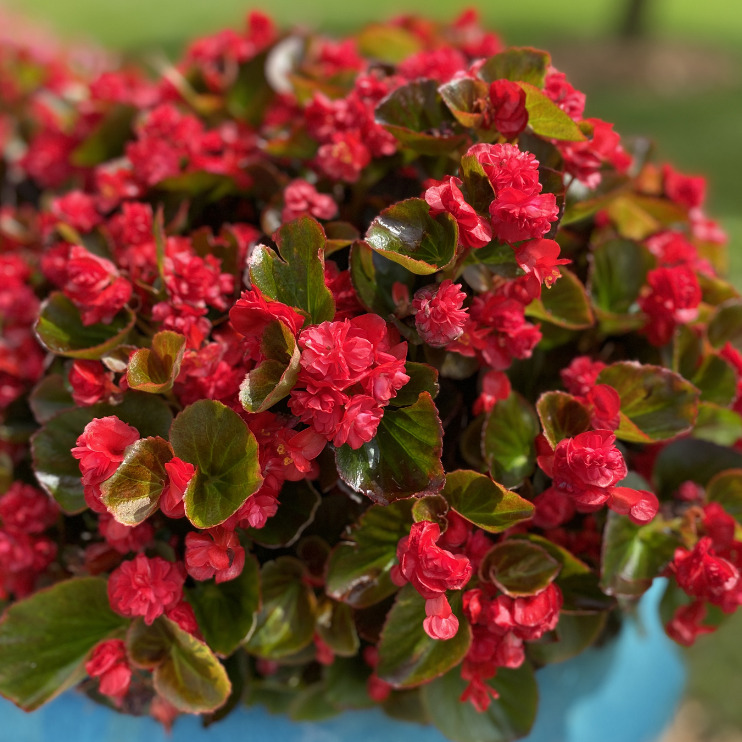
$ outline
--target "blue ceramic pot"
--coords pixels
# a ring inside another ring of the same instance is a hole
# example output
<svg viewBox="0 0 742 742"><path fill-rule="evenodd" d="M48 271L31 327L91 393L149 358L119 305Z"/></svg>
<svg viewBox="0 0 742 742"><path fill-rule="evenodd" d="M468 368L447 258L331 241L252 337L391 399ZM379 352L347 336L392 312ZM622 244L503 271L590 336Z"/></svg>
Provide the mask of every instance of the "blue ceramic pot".
<svg viewBox="0 0 742 742"><path fill-rule="evenodd" d="M658 618L658 605L664 586L656 583L641 602L638 619L627 621L618 638L605 647L589 650L568 662L548 666L538 672L540 699L538 716L528 742L654 742L671 719L681 696L685 672L676 648L664 634ZM80 694L68 693L32 714L26 714L8 702L0 701L0 739L15 742L234 742L257 740L273 742L445 742L445 738L435 729L394 721L379 711L350 712L320 723L294 723L283 717L271 715L261 708L238 710L218 724L204 730L196 717L186 716L178 720L170 737L151 719L122 716L95 704Z"/></svg>

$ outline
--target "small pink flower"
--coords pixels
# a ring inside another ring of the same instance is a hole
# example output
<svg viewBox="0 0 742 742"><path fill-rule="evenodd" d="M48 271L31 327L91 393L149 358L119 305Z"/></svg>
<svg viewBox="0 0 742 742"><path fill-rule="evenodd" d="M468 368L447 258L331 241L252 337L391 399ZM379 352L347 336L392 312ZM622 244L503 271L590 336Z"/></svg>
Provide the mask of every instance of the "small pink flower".
<svg viewBox="0 0 742 742"><path fill-rule="evenodd" d="M195 579L201 581L215 577L217 584L234 579L240 575L244 566L245 558L245 552L236 534L222 527L218 526L204 531L187 533L185 541L186 547L185 562L188 573Z"/></svg>
<svg viewBox="0 0 742 742"><path fill-rule="evenodd" d="M466 310L462 308L466 295L461 289L461 284L454 284L450 279L446 279L438 286L429 286L419 290L415 295L412 304L412 311L415 317L416 328L422 339L433 347L444 347L460 337L463 333L463 327L468 315Z"/></svg>

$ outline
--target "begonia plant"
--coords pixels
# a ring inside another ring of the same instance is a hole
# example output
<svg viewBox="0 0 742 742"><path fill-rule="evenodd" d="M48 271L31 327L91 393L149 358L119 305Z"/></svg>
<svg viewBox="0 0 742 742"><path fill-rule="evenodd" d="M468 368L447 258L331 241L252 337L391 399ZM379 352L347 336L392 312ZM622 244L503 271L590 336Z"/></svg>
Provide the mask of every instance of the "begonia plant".
<svg viewBox="0 0 742 742"><path fill-rule="evenodd" d="M212 724L243 704L261 704L299 721L377 705L396 718L435 725L456 742L497 742L527 735L537 712L537 669L608 641L657 577L669 578L661 609L668 634L683 646L714 630L742 601L742 298L724 276L724 234L703 212L705 182L653 161L648 141L622 141L609 123L585 115L585 96L536 48L508 48L469 11L447 26L411 16L368 27L343 40L279 30L261 13L250 14L246 28L200 39L157 75L7 38L0 47L0 319L0 596L0 693L30 712L72 686L120 712L152 715L169 727L180 713L196 713Z"/></svg>

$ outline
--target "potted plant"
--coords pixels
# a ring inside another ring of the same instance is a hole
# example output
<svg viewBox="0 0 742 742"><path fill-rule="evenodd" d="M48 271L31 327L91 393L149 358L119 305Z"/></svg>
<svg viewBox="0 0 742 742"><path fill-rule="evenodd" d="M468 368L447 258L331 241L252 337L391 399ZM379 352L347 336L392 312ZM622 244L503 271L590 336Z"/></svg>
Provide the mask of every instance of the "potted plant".
<svg viewBox="0 0 742 742"><path fill-rule="evenodd" d="M612 125L584 115L585 99L540 50L506 47L468 12L448 26L406 16L342 40L281 31L255 12L244 29L201 39L154 81L136 69L80 65L79 57L9 41L3 49L0 142L4 143L0 303L3 325L0 574L6 607L0 626L0 694L31 712L73 686L115 712L151 716L169 727L181 713L217 722L247 702L302 721L378 705L394 717L430 724L459 742L493 742L527 735L537 712L539 669L611 643L655 579L668 577L660 611L669 636L685 646L714 628L740 601L742 464L740 296L723 278L725 236L703 211L704 181L652 162L645 142L622 142Z"/></svg>

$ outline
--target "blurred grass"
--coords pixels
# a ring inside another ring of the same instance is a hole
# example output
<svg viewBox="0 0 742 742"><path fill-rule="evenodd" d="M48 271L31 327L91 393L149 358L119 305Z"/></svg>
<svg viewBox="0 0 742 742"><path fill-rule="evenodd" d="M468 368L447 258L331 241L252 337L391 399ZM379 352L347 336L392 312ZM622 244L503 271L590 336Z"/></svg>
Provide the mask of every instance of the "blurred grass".
<svg viewBox="0 0 742 742"><path fill-rule="evenodd" d="M272 0L262 3L246 3L242 0L8 0L6 4L41 20L67 37L88 38L114 48L137 52L161 48L173 54L186 39L215 31L227 25L239 26L250 7L266 10L283 24L309 24L331 32L347 31L370 20L383 20L401 12L421 12L440 19L451 19L464 8L477 3L445 0L376 0L372 3L350 3L345 0L319 0L301 4L294 0ZM742 88L695 91L662 97L647 91L595 85L588 93L588 114L614 122L620 134L649 136L656 142L658 159L671 161L681 170L707 174L710 184L709 214L720 218L731 236L730 273L737 286L742 287L742 100ZM572 38L605 38L613 32L622 4L615 0L520 0L513 2L493 1L479 3L484 23L502 33L509 43L543 45ZM712 636L702 637L688 653L690 664L689 693L703 702L707 715L721 728L730 724L742 730L742 640L742 611ZM656 36L683 40L742 52L742 0L655 0L650 21Z"/></svg>

